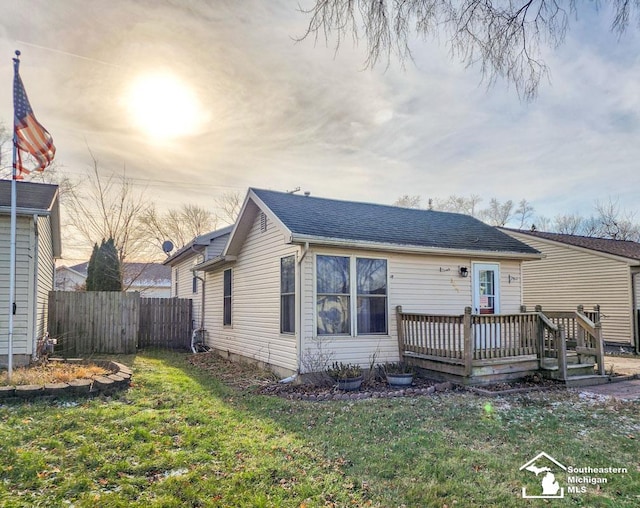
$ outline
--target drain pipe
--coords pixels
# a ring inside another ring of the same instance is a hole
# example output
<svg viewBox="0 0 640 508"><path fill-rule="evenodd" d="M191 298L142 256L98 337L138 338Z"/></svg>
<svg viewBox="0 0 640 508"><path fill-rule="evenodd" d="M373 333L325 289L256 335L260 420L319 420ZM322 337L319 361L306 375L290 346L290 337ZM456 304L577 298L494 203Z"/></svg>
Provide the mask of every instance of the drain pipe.
<svg viewBox="0 0 640 508"><path fill-rule="evenodd" d="M290 376L279 381L281 383L286 384L291 383L296 380L301 370L301 359L302 331L303 329L302 324L303 308L301 266L309 250L309 242L305 242L300 255L296 263L298 276L296 282L297 287L296 290L298 297L298 304L296 324L296 348L297 352L296 356L297 360L297 372L291 376Z"/></svg>

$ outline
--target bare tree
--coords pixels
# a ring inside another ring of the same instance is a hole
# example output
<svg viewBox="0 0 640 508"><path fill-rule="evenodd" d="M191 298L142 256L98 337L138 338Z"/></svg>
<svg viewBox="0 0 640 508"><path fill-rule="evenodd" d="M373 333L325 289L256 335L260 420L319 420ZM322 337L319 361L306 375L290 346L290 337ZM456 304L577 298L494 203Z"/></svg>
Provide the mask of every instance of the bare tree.
<svg viewBox="0 0 640 508"><path fill-rule="evenodd" d="M577 214L567 214L556 216L553 223L553 231L559 233L573 235L581 235L585 232L586 220L585 218Z"/></svg>
<svg viewBox="0 0 640 508"><path fill-rule="evenodd" d="M518 207L514 213L514 217L513 218L519 222L518 228L522 230L525 226L525 223L533 216L534 208L526 199L522 199L519 204Z"/></svg>
<svg viewBox="0 0 640 508"><path fill-rule="evenodd" d="M0 122L0 179L7 179L11 178L12 172L12 137L11 133L4 124Z"/></svg>
<svg viewBox="0 0 640 508"><path fill-rule="evenodd" d="M409 196L407 193L396 200L392 205L399 207L406 208L421 209L421 197L418 195Z"/></svg>
<svg viewBox="0 0 640 508"><path fill-rule="evenodd" d="M363 39L367 50L366 65L371 67L384 59L389 64L392 55L397 56L402 63L411 58L410 43L412 36L444 39L452 57L457 58L467 66L479 65L484 80L491 84L501 77L514 84L519 95L526 99L534 99L540 82L549 72L540 56L541 43L556 48L563 43L571 16L576 14L576 0L522 0L518 1L460 0L316 0L312 7L302 11L310 17L306 32L300 39L323 37L326 41L335 36L336 52L346 37L357 43ZM632 18L640 19L640 1L612 0L614 15L611 29L621 34L627 29Z"/></svg>
<svg viewBox="0 0 640 508"><path fill-rule="evenodd" d="M640 240L640 228L637 223L634 223L635 215L634 213L620 209L619 202L610 198L605 202L597 201L595 206L598 217L599 227L598 236L605 238L609 238L619 240L629 240L636 241Z"/></svg>
<svg viewBox="0 0 640 508"><path fill-rule="evenodd" d="M501 204L496 198L492 198L490 201L489 207L483 210L479 214L479 218L485 222L493 226L503 227L512 219L513 201L509 200Z"/></svg>
<svg viewBox="0 0 640 508"><path fill-rule="evenodd" d="M243 195L239 192L233 192L229 191L222 194L222 195L215 199L216 208L220 211L217 215L217 219L229 225L234 224L242 206L243 202Z"/></svg>
<svg viewBox="0 0 640 508"><path fill-rule="evenodd" d="M214 230L217 226L218 219L213 213L197 205L187 204L177 209L171 209L161 215L154 205L150 205L141 215L141 223L156 244L159 252L164 241L171 240L176 248L181 248L198 236Z"/></svg>
<svg viewBox="0 0 640 508"><path fill-rule="evenodd" d="M483 200L480 196L473 194L468 197L452 195L443 200L436 198L433 202L433 207L437 210L465 214L474 217L478 215L477 205Z"/></svg>
<svg viewBox="0 0 640 508"><path fill-rule="evenodd" d="M136 256L146 256L149 252L151 245L145 230L141 225L141 219L149 208L143 192L136 192L131 181L127 179L124 169L121 175L104 176L100 171L98 161L90 151L93 164L92 172L87 179L72 190L69 194L65 208L69 221L69 226L82 238L82 245L87 249L105 239L113 238L121 262Z"/></svg>

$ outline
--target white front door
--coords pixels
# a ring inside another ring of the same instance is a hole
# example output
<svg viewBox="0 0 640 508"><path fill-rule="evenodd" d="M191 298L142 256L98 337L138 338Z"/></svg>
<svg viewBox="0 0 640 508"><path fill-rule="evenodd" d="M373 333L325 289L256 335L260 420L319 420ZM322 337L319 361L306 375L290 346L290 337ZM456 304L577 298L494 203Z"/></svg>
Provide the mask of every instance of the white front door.
<svg viewBox="0 0 640 508"><path fill-rule="evenodd" d="M493 263L474 263L472 272L473 296L473 314L485 315L498 314L500 311L500 290L499 283L500 277L499 264ZM475 348L499 347L501 342L501 332L499 324L489 323L482 323L475 326Z"/></svg>

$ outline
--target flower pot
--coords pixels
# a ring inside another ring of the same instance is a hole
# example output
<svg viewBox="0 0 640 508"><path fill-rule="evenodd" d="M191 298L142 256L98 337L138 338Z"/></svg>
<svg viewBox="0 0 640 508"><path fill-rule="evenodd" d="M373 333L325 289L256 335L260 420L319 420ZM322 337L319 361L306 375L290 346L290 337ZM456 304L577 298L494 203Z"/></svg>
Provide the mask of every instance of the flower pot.
<svg viewBox="0 0 640 508"><path fill-rule="evenodd" d="M407 387L412 385L413 379L413 373L398 373L396 374L386 374L387 381L390 386L399 387Z"/></svg>
<svg viewBox="0 0 640 508"><path fill-rule="evenodd" d="M363 381L363 375L353 378L346 378L337 380L338 389L345 391L352 391L359 390L361 385Z"/></svg>

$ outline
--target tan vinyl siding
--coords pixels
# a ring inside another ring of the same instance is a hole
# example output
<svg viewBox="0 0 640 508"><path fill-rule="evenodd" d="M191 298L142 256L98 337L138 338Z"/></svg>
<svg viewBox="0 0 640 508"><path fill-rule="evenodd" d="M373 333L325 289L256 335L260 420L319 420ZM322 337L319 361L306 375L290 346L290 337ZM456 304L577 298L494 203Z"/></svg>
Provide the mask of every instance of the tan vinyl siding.
<svg viewBox="0 0 640 508"><path fill-rule="evenodd" d="M311 357L319 351L332 352L331 360L354 363L367 367L375 357L375 362L398 361L397 329L395 315L396 306L400 305L405 312L459 315L464 314L464 307L472 305L472 261L497 263L500 267L501 313L519 313L522 300L520 262L511 260L495 261L454 257L383 253L372 251L357 251L318 247L309 251L303 265L304 308L302 354ZM365 257L387 259L389 330L389 335L317 337L315 328L314 281L314 261L317 254ZM463 279L457 271L461 265L469 268L469 276Z"/></svg>
<svg viewBox="0 0 640 508"><path fill-rule="evenodd" d="M229 238L229 234L225 234L214 239L206 248L206 259L208 260L216 257L220 255L223 251Z"/></svg>
<svg viewBox="0 0 640 508"><path fill-rule="evenodd" d="M14 317L13 350L14 354L31 354L31 339L30 334L32 326L29 318L32 314L33 308L29 290L33 285L31 245L32 226L33 222L32 217L24 217L18 216L16 234L16 313ZM0 335L0 355L7 355L8 320L10 309L9 295L10 275L10 217L2 215L0 219Z"/></svg>
<svg viewBox="0 0 640 508"><path fill-rule="evenodd" d="M292 334L280 334L280 258L297 253L298 247L285 244L283 233L269 220L266 231L262 232L260 226L260 214L258 212L235 263L207 274L205 318L209 344L218 349L293 371L297 370L296 337ZM232 268L232 326L223 326L223 270Z"/></svg>
<svg viewBox="0 0 640 508"><path fill-rule="evenodd" d="M53 290L53 285L55 269L53 254L51 224L50 217L38 217L38 235L37 240L38 244L37 269L37 289L36 322L35 338L39 340L47 331L48 293Z"/></svg>
<svg viewBox="0 0 640 508"><path fill-rule="evenodd" d="M545 254L545 259L523 263L524 290L523 299L527 308L534 308L537 304L548 310L573 310L579 305L584 305L585 309L590 310L597 304L601 307L603 336L606 341L624 342L629 343L632 339L632 294L630 268L628 263L613 257L552 242L541 241L530 236L513 234L516 238L520 239Z"/></svg>

